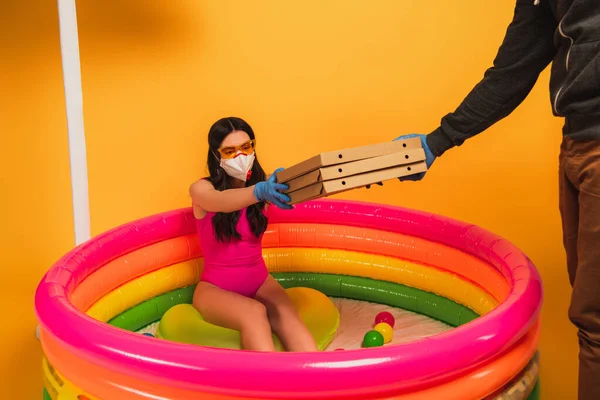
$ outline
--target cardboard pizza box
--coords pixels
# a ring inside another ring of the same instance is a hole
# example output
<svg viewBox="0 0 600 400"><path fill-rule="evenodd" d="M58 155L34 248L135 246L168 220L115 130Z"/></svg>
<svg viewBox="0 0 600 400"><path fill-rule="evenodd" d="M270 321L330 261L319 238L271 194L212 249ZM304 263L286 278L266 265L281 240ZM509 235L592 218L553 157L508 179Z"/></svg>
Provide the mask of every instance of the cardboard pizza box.
<svg viewBox="0 0 600 400"><path fill-rule="evenodd" d="M295 191L287 193L291 200L289 204L293 205L302 202L341 193L350 190L405 176L424 172L428 169L424 160L419 162L378 170L326 181L318 182Z"/></svg>
<svg viewBox="0 0 600 400"><path fill-rule="evenodd" d="M289 193L318 182L331 180L350 176L408 164L412 164L426 159L425 151L421 148L418 148L409 150L396 152L389 154L335 165L327 167L322 167L285 182L290 188L284 192Z"/></svg>
<svg viewBox="0 0 600 400"><path fill-rule="evenodd" d="M325 152L294 165L279 172L276 175L278 182L285 183L292 179L316 170L320 168L349 162L361 160L407 150L422 148L420 139L417 137L407 139L385 142L376 144Z"/></svg>

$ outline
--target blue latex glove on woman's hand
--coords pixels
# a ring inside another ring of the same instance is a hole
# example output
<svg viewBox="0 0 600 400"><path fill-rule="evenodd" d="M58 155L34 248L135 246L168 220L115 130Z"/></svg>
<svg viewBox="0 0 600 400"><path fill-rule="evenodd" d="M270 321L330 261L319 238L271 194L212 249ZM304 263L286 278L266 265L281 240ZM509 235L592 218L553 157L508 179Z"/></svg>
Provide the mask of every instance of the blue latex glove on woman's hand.
<svg viewBox="0 0 600 400"><path fill-rule="evenodd" d="M265 181L257 183L254 188L254 196L260 201L266 201L273 204L282 209L293 209L292 205L286 204L291 200L289 196L280 192L289 189L288 185L277 183L276 178L276 173L283 170L283 168L279 168Z"/></svg>
<svg viewBox="0 0 600 400"><path fill-rule="evenodd" d="M427 143L427 134L407 134L394 139L394 141L402 139L406 139L418 137L420 138L422 146L425 152L426 158L425 160L427 168L429 169L435 160L436 158L434 154L431 151ZM401 181L409 180L416 181L420 180L424 177L426 172L415 174L397 178Z"/></svg>

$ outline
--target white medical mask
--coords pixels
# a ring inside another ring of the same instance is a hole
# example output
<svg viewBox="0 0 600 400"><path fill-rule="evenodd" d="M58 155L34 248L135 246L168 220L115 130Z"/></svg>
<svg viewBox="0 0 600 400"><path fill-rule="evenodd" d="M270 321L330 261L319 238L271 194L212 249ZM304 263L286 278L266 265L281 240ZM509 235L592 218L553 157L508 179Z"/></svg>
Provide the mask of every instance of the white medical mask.
<svg viewBox="0 0 600 400"><path fill-rule="evenodd" d="M249 179L251 175L251 171L255 158L255 154L253 153L249 155L240 154L233 158L229 159L221 159L220 165L225 171L228 175L235 178L245 182Z"/></svg>

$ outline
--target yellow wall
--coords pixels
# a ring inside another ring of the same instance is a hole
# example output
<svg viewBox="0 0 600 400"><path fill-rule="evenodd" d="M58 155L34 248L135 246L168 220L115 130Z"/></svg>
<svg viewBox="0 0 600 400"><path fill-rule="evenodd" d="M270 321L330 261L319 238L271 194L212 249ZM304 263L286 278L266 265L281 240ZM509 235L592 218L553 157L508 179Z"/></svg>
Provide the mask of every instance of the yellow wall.
<svg viewBox="0 0 600 400"><path fill-rule="evenodd" d="M68 156L61 73L54 4L46 0L45 4L28 5L15 2L0 2L0 109L0 209L2 213L0 233L0 291L3 317L0 347L1 397L8 399L42 399L40 350L35 335L34 292L43 271L64 252L68 251L73 242Z"/></svg>
<svg viewBox="0 0 600 400"><path fill-rule="evenodd" d="M406 132L430 132L444 113L451 111L479 79L492 60L512 14L513 2L451 1L351 1L262 2L212 1L147 2L140 0L107 0L100 2L79 2L93 234L148 214L188 205L187 185L204 173L207 128L217 119L230 114L246 118L258 132L260 159L267 169L286 166L321 151L390 140ZM5 307L2 370L8 370L10 398L36 399L41 395L39 348L34 336L33 293L42 273L73 244L66 129L55 2L14 1L0 4L0 42L4 56L0 65L0 114L2 186L0 208L4 211L2 235L2 294ZM552 118L547 90L548 73L544 73L530 97L511 117L437 161L425 180L419 183L388 182L386 186L352 192L338 197L389 203L436 212L478 224L513 241L527 253L542 271L546 292L542 343L544 399L575 398L577 336L565 317L570 295L561 243L556 176L561 121Z"/></svg>

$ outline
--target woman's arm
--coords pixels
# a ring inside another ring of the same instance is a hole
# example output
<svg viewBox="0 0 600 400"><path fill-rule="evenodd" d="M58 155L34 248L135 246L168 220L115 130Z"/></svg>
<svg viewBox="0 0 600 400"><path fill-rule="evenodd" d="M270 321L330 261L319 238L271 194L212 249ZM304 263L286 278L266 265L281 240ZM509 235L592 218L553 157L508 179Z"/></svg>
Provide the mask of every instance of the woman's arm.
<svg viewBox="0 0 600 400"><path fill-rule="evenodd" d="M220 212L227 213L236 211L252 205L259 201L254 193L255 185L237 189L230 189L222 191L216 190L208 180L202 179L190 185L190 195L192 199L192 203L197 206L208 212Z"/></svg>
<svg viewBox="0 0 600 400"><path fill-rule="evenodd" d="M290 200L289 196L281 192L289 189L288 185L282 184L276 182L276 173L283 168L276 170L267 180L258 183L252 186L236 189L230 189L222 191L216 190L210 182L204 179L198 181L191 185L190 190L190 194L193 204L208 212L233 212L250 206L260 201L266 201L274 204L280 208L287 209L293 208L291 205L287 204Z"/></svg>

